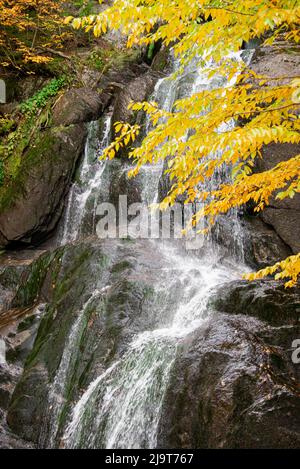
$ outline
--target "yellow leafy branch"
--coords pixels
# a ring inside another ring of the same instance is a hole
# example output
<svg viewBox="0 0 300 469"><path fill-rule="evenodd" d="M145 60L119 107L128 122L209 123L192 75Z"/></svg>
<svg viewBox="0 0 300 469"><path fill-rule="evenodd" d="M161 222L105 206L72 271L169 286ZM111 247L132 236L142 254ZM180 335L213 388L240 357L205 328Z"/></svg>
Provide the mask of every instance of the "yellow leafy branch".
<svg viewBox="0 0 300 469"><path fill-rule="evenodd" d="M255 273L245 274L243 277L248 280L251 281L258 279L261 279L267 276L275 274L275 280L282 280L289 279L285 284L286 288L292 287L296 285L298 277L300 274L300 253L289 257L282 261L278 262L272 266L267 267L262 269Z"/></svg>

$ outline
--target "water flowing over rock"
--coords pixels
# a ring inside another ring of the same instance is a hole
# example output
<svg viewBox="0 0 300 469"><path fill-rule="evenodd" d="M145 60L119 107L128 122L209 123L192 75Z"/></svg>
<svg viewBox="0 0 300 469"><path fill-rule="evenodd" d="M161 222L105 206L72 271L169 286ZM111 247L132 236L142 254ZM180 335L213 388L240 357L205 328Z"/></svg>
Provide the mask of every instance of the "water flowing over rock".
<svg viewBox="0 0 300 469"><path fill-rule="evenodd" d="M300 443L299 422L299 413L300 407L296 373L292 369L290 357L285 357L281 350L284 343L288 348L295 335L283 325L280 329L267 327L265 323L239 315L232 317L221 313L213 315L208 323L187 338L177 353L163 407L158 438L158 447L167 448L298 448Z"/></svg>
<svg viewBox="0 0 300 469"><path fill-rule="evenodd" d="M131 102L135 101L144 102L151 95L155 84L159 77L152 72L148 72L143 75L131 81L127 86L120 90L116 100L112 117L112 124L119 122L127 122L131 124L140 124L144 114L127 109ZM128 151L124 148L118 151L118 156L122 157L126 157ZM112 126L112 137L115 138L114 128Z"/></svg>
<svg viewBox="0 0 300 469"><path fill-rule="evenodd" d="M138 63L125 63L113 68L106 74L94 72L92 74L83 71L82 76L84 87L71 89L65 92L56 103L51 118L51 128L39 131L34 145L26 149L23 155L17 178L10 184L1 200L0 207L0 246L29 245L38 245L53 233L62 215L66 198L70 188L75 169L84 150L85 141L87 136L87 124L100 118L105 110L116 96L116 91L146 72L148 68ZM37 86L36 80L31 79L25 88L26 92L22 94L26 98L30 89Z"/></svg>
<svg viewBox="0 0 300 469"><path fill-rule="evenodd" d="M120 195L127 196L128 201L151 203L161 199L170 188L162 166L144 168L135 181L129 181L127 174L131 166L126 157L102 163L97 159L112 137L112 122L141 118L126 111L129 100L144 100L150 95L166 110L172 110L176 99L200 90L226 85L225 80L210 81L196 58L185 71L171 80L156 77L139 65L140 77L134 72L128 75L122 90L117 79L112 87L119 90L113 109L107 89L101 99L107 99L104 114L97 120L102 110L99 96L94 100L92 91L81 96L71 113L65 114L77 92L73 90L58 105L55 116L57 123L69 118L67 129L75 133L80 131L84 148L66 201L64 213L52 244L43 252L29 251L22 254L6 254L0 266L0 332L6 347L6 363L0 366L0 447L72 448L241 448L300 447L299 409L299 366L291 361L292 342L300 336L299 316L300 302L299 289L285 290L281 284L270 280L249 283L239 280L249 266L265 265L291 253L292 245L259 219L242 219L242 214L235 211L220 220L213 235L196 251L183 240L163 240L126 236L121 239L100 239L96 236L99 219L98 204L110 202L117 206ZM48 216L52 231L58 220L59 212ZM33 232L27 235L15 238L33 241L39 230ZM70 173L64 183L64 197L71 182ZM221 172L215 176L220 182L229 176ZM78 156L72 157L72 172ZM146 119L146 133L152 128ZM49 203L49 196L44 193L45 203ZM84 122L91 119L86 131ZM173 71L179 65L173 60Z"/></svg>

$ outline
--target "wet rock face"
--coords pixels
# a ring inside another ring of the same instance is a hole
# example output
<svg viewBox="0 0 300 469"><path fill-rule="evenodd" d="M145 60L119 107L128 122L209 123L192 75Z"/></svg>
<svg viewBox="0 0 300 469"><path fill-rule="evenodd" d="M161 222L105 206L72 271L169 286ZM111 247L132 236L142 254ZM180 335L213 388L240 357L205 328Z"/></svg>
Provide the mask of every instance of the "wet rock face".
<svg viewBox="0 0 300 469"><path fill-rule="evenodd" d="M235 281L218 288L212 295L209 301L209 307L214 310L220 312L225 312L231 314L243 314L263 320L275 326L277 325L300 324L300 288L285 289L283 285L272 280L261 280L252 282L242 281Z"/></svg>
<svg viewBox="0 0 300 469"><path fill-rule="evenodd" d="M0 448L27 448L31 446L12 434L6 423L6 413L16 385L22 374L25 362L32 349L35 340L41 317L44 313L44 306L41 299L37 294L39 279L45 279L48 254L35 262L37 253L23 252L21 256L16 253L13 260L10 255L2 256L1 263L0 288L1 296L5 292L9 292L0 308Z"/></svg>
<svg viewBox="0 0 300 469"><path fill-rule="evenodd" d="M300 194L296 194L293 198L287 198L281 201L273 197L270 201L269 206L265 208L261 215L262 220L269 225L273 227L276 232L279 236L290 248L294 254L298 253L300 250L300 225L299 221L300 217ZM292 144L271 144L264 148L263 153L264 159L257 162L257 170L260 172L265 171L270 169L279 163L290 159L300 153L300 145Z"/></svg>
<svg viewBox="0 0 300 469"><path fill-rule="evenodd" d="M290 248L270 225L264 223L260 217L245 217L241 222L243 232L245 263L255 269L259 268L263 268L273 264L280 260L284 259L292 254L292 250ZM229 233L227 233L227 234L229 238Z"/></svg>
<svg viewBox="0 0 300 469"><path fill-rule="evenodd" d="M21 368L15 366L4 364L0 364L0 449L14 449L28 448L32 447L30 444L23 441L11 433L7 426L5 419L5 416L8 405L15 386L17 382L20 377L21 372Z"/></svg>
<svg viewBox="0 0 300 469"><path fill-rule="evenodd" d="M272 281L254 285L244 283L227 285L217 293L211 303L216 311L209 317L204 325L185 339L178 350L163 408L158 441L158 447L167 448L298 448L300 443L300 433L299 416L300 409L299 380L299 371L291 359L291 345L293 340L300 336L299 314L300 310L297 305L300 295L291 293L287 294Z"/></svg>
<svg viewBox="0 0 300 469"><path fill-rule="evenodd" d="M264 222L273 228L282 241L289 247L294 254L300 251L300 226L299 222L300 212L300 195L296 194L293 199L287 198L281 201L273 197L270 201L269 206L262 212L261 217ZM299 58L296 49L289 45L283 42L275 43L275 47L257 48L250 67L258 74L264 75L271 78L299 76L300 72ZM300 153L300 144L285 144L273 143L263 148L263 159L257 159L256 170L258 172L267 171L282 161L286 161ZM282 79L275 82L279 85L286 82Z"/></svg>
<svg viewBox="0 0 300 469"><path fill-rule="evenodd" d="M300 442L299 427L299 388L300 370L291 361L291 344L300 334L299 316L300 312L300 290L286 290L276 282L266 280L251 283L233 282L220 287L211 296L208 306L209 316L202 326L183 340L179 345L160 419L158 446L164 448L192 448L298 447ZM142 330L150 330L163 320L172 306L169 300L166 312L154 298L154 289L161 264L159 256L147 242L117 241L90 241L60 248L35 260L20 285L12 305L26 307L34 300L46 300L37 337L30 353L22 376L13 381L18 383L12 397L4 393L5 407L9 406L8 416L9 432L34 444L45 447L52 430L49 409L49 391L68 347L68 338L79 316L83 319L78 332L78 346L72 349L72 360L68 366L68 373L59 392L60 411L56 442L57 447L68 418L71 403L76 401L89 384L123 354L132 336ZM37 279L35 292L26 286L33 285L33 279Z"/></svg>
<svg viewBox="0 0 300 469"><path fill-rule="evenodd" d="M299 72L299 63L298 50L296 45L294 46L283 41L278 40L274 42L274 46L262 47L257 48L251 63L251 68L257 73L271 78L292 77L296 77ZM278 83L283 83L286 81L282 78Z"/></svg>
<svg viewBox="0 0 300 469"><path fill-rule="evenodd" d="M85 387L124 352L126 345L139 330L151 330L160 318L161 310L159 304L153 307L153 285L157 280L157 273L152 274L150 266L154 260L158 266L161 260L143 243L134 243L127 240L122 242L116 241L102 243L92 241L59 249L53 253L52 261L47 266L40 287L40 296L48 299L33 349L27 359L25 370L15 389L8 412L9 429L20 437L46 447L51 431L48 394L68 345L68 338L79 316L82 318L78 331L78 347L72 350L72 361L69 365L66 380L61 383L60 412L57 442L66 423L71 402L76 401Z"/></svg>
<svg viewBox="0 0 300 469"><path fill-rule="evenodd" d="M143 113L130 110L128 107L131 102L141 102L147 100L152 93L154 89L155 84L159 77L153 72L148 72L131 81L122 89L120 91L116 99L112 119L112 125L116 122L127 122L131 124L141 124L144 117ZM118 153L118 157L126 157L128 153L128 149L120 149ZM112 138L115 139L114 129L112 126Z"/></svg>
<svg viewBox="0 0 300 469"><path fill-rule="evenodd" d="M22 277L27 269L26 265L21 264L19 265L10 266L8 265L1 265L0 270L0 319L2 312L8 310L10 307L17 290Z"/></svg>
<svg viewBox="0 0 300 469"><path fill-rule="evenodd" d="M66 92L58 101L53 111L51 129L40 131L36 142L22 156L22 164L19 171L19 175L6 192L0 207L0 247L19 245L36 245L48 238L56 227L61 217L76 165L83 152L85 141L87 134L86 123L99 119L116 94L129 82L130 99L145 99L156 79L149 73L144 77L146 67L135 63L129 63L122 66L118 66L113 69L105 76L101 74L92 80L90 76L83 76L84 87L71 89ZM126 112L128 97L117 97L116 113ZM131 116L123 115L125 120ZM99 87L104 91L99 93ZM138 78L142 74L143 78Z"/></svg>
<svg viewBox="0 0 300 469"><path fill-rule="evenodd" d="M130 166L116 160L112 169L112 173L109 190L109 198L110 202L114 204L118 212L120 197L126 195L127 199L128 206L135 203L142 203L142 183L140 175L132 179L129 178L128 173L130 169Z"/></svg>

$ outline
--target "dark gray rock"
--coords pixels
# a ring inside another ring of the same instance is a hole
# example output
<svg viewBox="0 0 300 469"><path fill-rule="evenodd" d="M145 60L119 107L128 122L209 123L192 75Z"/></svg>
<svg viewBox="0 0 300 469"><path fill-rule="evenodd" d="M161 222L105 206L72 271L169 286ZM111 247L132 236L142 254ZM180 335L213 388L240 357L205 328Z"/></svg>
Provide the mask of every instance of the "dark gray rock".
<svg viewBox="0 0 300 469"><path fill-rule="evenodd" d="M161 202L166 198L168 194L172 187L172 182L168 174L165 174L165 172L168 168L168 159L166 159L163 164L163 167L162 174L159 180L158 189L158 201Z"/></svg>
<svg viewBox="0 0 300 469"><path fill-rule="evenodd" d="M41 303L40 299L45 299L50 296L47 292L52 289L52 282L49 286L47 272L51 278L54 273L55 256L51 257L51 253L27 251L20 253L11 253L1 257L0 291L10 286L10 295L9 302L0 309L0 340L5 343L4 352L4 361L0 366L0 448L28 448L32 446L23 441L11 432L7 426L6 419L7 409L17 383L21 377L26 359L32 350L41 318L45 311L45 305ZM44 289L40 288L43 284Z"/></svg>
<svg viewBox="0 0 300 469"><path fill-rule="evenodd" d="M8 189L1 208L0 219L0 245L5 246L15 242L30 244L38 243L47 237L55 228L61 216L65 199L70 185L73 172L77 161L82 153L86 136L86 130L84 125L79 124L62 129L57 128L41 133L36 144L27 151L23 158L23 162L19 171L20 176L13 181Z"/></svg>
<svg viewBox="0 0 300 469"><path fill-rule="evenodd" d="M63 125L64 126L68 126L73 124L84 123L94 120L98 120L102 113L106 104L102 102L101 96L98 92L88 88L84 87L83 88L71 89L65 93L55 106L53 113L53 122L55 126Z"/></svg>
<svg viewBox="0 0 300 469"><path fill-rule="evenodd" d="M15 386L22 372L22 368L17 366L13 366L10 364L0 364L0 449L14 449L29 448L33 446L23 441L11 433L7 426L5 417L8 406Z"/></svg>
<svg viewBox="0 0 300 469"><path fill-rule="evenodd" d="M249 283L241 281L227 284L212 293L208 307L209 315L202 327L191 334L180 343L162 410L158 446L170 448L267 447L297 447L299 443L299 394L297 387L300 372L291 360L291 342L300 336L299 316L300 312L300 295L298 289L287 290L274 281L265 280ZM169 301L161 303L155 297L155 287L162 264L159 255L147 241L91 241L59 248L51 254L44 254L32 264L30 277L21 284L14 304L25 305L42 295L48 302L32 351L28 357L24 372L17 385L9 405L8 417L9 429L20 438L42 447L46 446L51 431L48 392L59 367L71 331L78 317L83 313L79 333L78 345L72 349L72 357L60 397L61 406L56 441L57 447L68 418L70 407L93 380L122 355L134 334L144 330L149 330L168 319L168 314L181 290L171 291ZM31 292L32 287L28 288L34 278L38 278L38 292Z"/></svg>
<svg viewBox="0 0 300 469"><path fill-rule="evenodd" d="M127 172L131 169L129 165L127 165L122 162L117 161L114 166L110 183L109 194L109 200L113 203L116 208L118 208L120 196L127 196L128 206L134 203L142 203L142 190L143 188L141 179L141 175L139 175L134 178L130 179Z"/></svg>
<svg viewBox="0 0 300 469"><path fill-rule="evenodd" d="M263 222L260 217L246 217L241 221L242 227L245 260L248 265L256 269L260 269L284 259L292 254L292 251L289 247L280 237L271 226Z"/></svg>
<svg viewBox="0 0 300 469"><path fill-rule="evenodd" d="M297 324L300 320L300 289L295 287L287 289L281 284L273 280L266 279L252 282L244 281L235 281L218 288L216 292L212 294L209 303L209 308L219 312L223 312L231 314L242 314L254 317L266 321L272 325L291 324Z"/></svg>
<svg viewBox="0 0 300 469"><path fill-rule="evenodd" d="M296 255L300 250L300 194L295 194L294 198L285 198L283 201L276 199L275 194L270 201L270 204L264 210L261 215L262 220L269 225L271 225L279 236L291 249ZM260 172L267 171L282 161L286 161L300 153L300 145L292 144L270 144L263 149L263 159L258 159L256 166L257 171Z"/></svg>
<svg viewBox="0 0 300 469"><path fill-rule="evenodd" d="M89 71L83 77L84 87L70 89L58 100L53 111L52 122L52 129L40 132L36 141L22 156L22 163L17 176L1 194L0 207L0 246L4 247L16 243L35 245L40 243L51 234L56 227L61 215L77 161L82 153L86 136L86 130L85 123L98 119L117 94L116 114L126 113L122 117L127 120L126 107L131 99L144 100L153 88L156 79L149 71L148 67L139 63L138 55L130 61L117 64L105 75L99 73L93 80ZM120 89L125 89L120 94ZM130 91L127 95L125 90Z"/></svg>
<svg viewBox="0 0 300 469"><path fill-rule="evenodd" d="M293 199L287 198L281 201L276 199L274 194L268 207L261 213L261 217L264 222L273 227L275 231L284 243L291 249L293 253L298 253L300 249L300 225L299 221L300 213L300 194L296 194ZM288 77L299 76L300 70L300 66L296 48L289 44L279 41L272 47L260 47L256 49L255 54L251 63L251 68L257 73L272 78ZM273 143L264 147L262 152L263 158L257 159L255 171L262 172L270 169L282 161L286 161L300 153L300 144L288 144ZM282 78L276 81L277 85L284 84L288 81Z"/></svg>
<svg viewBox="0 0 300 469"><path fill-rule="evenodd" d="M167 75L168 73L172 71L172 62L170 58L170 51L168 47L162 46L160 50L156 53L153 59L151 66L152 70L156 71L157 72L162 72L162 73Z"/></svg>
<svg viewBox="0 0 300 469"><path fill-rule="evenodd" d="M178 350L162 411L158 441L158 447L163 448L298 448L300 443L300 403L297 365L293 365L291 358L291 343L300 334L299 315L296 304L300 294L286 293L275 282L237 285L233 283L220 289L211 303L211 307L227 313L214 312L199 329L186 338Z"/></svg>
<svg viewBox="0 0 300 469"><path fill-rule="evenodd" d="M157 323L165 321L167 317L158 301L154 303L154 285L157 280L157 271L150 270L153 261L159 269L161 260L157 253L145 242L136 243L128 240L99 242L91 241L58 249L41 286L41 294L48 295L48 306L42 320L32 352L28 357L23 375L15 389L8 412L8 422L11 431L28 441L44 446L48 445L50 418L48 403L48 392L61 361L71 330L79 315L83 313L80 326L78 347L72 351L72 361L69 366L65 382L62 386L61 405L57 443L65 425L71 403L77 399L83 389L125 351L127 344L138 331L152 329ZM27 295L19 293L19 301ZM46 284L49 276L51 280L51 285ZM171 305L176 295L172 294Z"/></svg>
<svg viewBox="0 0 300 469"><path fill-rule="evenodd" d="M130 110L128 107L131 102L138 102L145 101L150 96L154 89L155 84L158 78L156 74L148 72L141 76L137 77L120 90L115 102L112 120L112 125L116 122L126 122L132 124L141 124L144 117L144 113ZM118 156L122 157L126 157L129 149L123 148L118 152ZM114 129L112 126L112 137L115 137Z"/></svg>

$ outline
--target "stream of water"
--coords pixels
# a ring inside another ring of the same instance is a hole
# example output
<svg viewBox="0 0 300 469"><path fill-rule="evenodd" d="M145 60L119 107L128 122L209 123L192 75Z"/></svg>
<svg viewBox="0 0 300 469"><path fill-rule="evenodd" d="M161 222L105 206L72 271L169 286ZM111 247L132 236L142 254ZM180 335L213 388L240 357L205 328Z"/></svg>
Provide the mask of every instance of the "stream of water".
<svg viewBox="0 0 300 469"><path fill-rule="evenodd" d="M236 213L231 213L232 236L236 238L235 248L237 251L223 263L219 262L215 241L209 242L204 256L200 259L193 253L185 252L178 243L149 241L149 247L157 249L165 264L163 279L158 279L157 289L164 289L169 292L176 288L180 281L181 294L176 306L169 312L167 325L159 325L153 330L145 330L134 336L123 355L93 381L89 385L70 413L69 422L62 439L65 447L70 448L155 448L157 444L157 434L165 392L167 388L177 348L186 336L206 321L209 314L206 306L212 290L222 283L239 278L240 273L246 269L241 263L243 258L242 251L241 231ZM90 127L83 162L80 168L78 181L72 187L67 206L60 243L64 244L94 232L97 193L103 181L105 164L97 162L97 153L109 143L111 120L108 116L105 121L102 140L98 141L98 123L93 123ZM174 80L164 79L158 81L152 99L160 104L165 110L172 110L175 100L206 88L220 86L220 82L209 80L203 70L196 61ZM57 396L62 394L69 370L72 365L72 354L76 354L81 335L81 325L86 309L85 305L73 326L68 339L61 363L49 394L52 416L50 447L55 445L55 441L61 404ZM159 180L163 171L162 167L144 169L142 194L144 202L153 202L157 197ZM89 233L86 232L86 219L92 220L89 225ZM94 301L97 295L96 291L89 301ZM174 69L179 66L174 61Z"/></svg>

